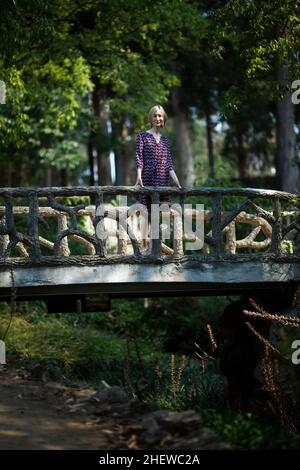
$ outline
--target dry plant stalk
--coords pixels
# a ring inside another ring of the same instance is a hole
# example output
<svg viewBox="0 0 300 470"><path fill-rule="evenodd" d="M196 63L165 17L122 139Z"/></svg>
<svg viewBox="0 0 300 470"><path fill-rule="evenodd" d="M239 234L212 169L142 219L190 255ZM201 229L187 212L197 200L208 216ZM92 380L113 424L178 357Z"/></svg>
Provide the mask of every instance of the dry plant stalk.
<svg viewBox="0 0 300 470"><path fill-rule="evenodd" d="M263 318L272 321L276 321L285 325L288 326L300 327L300 319L295 318L282 315L278 315L270 314L266 312L255 312L246 310L242 310L244 314L250 316Z"/></svg>
<svg viewBox="0 0 300 470"><path fill-rule="evenodd" d="M264 356L261 362L261 369L266 391L270 393L270 398L267 402L270 409L275 416L279 416L280 421L282 425L290 425L283 395L280 389L279 369L279 365L278 361L271 357L271 351L281 355L278 349L274 347L272 343L265 338L259 333L255 329L249 322L245 322L247 326L263 344L265 348ZM298 318L277 314L271 314L266 311L252 299L249 299L252 306L257 310L256 312L243 310L243 314L253 317L257 317L272 321L275 321L284 325L293 327L300 328L300 319ZM300 313L300 288L297 288L292 304Z"/></svg>
<svg viewBox="0 0 300 470"><path fill-rule="evenodd" d="M172 353L170 359L170 368L171 378L171 382L173 397L176 398L176 389L175 372L175 357L174 353Z"/></svg>
<svg viewBox="0 0 300 470"><path fill-rule="evenodd" d="M156 378L155 383L155 392L156 396L159 396L160 388L161 390L162 380L162 371L159 362L157 362L154 367L155 374Z"/></svg>
<svg viewBox="0 0 300 470"><path fill-rule="evenodd" d="M196 348L200 350L200 351L203 355L204 356L200 355L196 350L195 354L201 359L210 359L214 360L215 358L211 356L204 350L195 342L194 345L195 343Z"/></svg>
<svg viewBox="0 0 300 470"><path fill-rule="evenodd" d="M160 385L162 382L162 371L159 363L157 362L155 365L155 373L159 383Z"/></svg>
<svg viewBox="0 0 300 470"><path fill-rule="evenodd" d="M217 344L214 337L212 329L210 324L208 322L207 326L208 334L211 346L212 352L216 351L217 347Z"/></svg>
<svg viewBox="0 0 300 470"><path fill-rule="evenodd" d="M298 285L296 290L294 296L293 300L292 305L299 313L300 311L300 285Z"/></svg>
<svg viewBox="0 0 300 470"><path fill-rule="evenodd" d="M123 373L124 375L124 380L125 386L129 391L130 387L130 380L129 375L130 377L131 356L131 340L130 336L127 336L126 339L126 355L124 369Z"/></svg>
<svg viewBox="0 0 300 470"><path fill-rule="evenodd" d="M276 388L274 378L274 373L272 365L272 361L270 357L269 349L266 348L264 356L261 363L262 365L261 367L265 385L265 389L266 391L274 393Z"/></svg>
<svg viewBox="0 0 300 470"><path fill-rule="evenodd" d="M179 390L180 382L182 375L183 372L186 364L186 357L185 355L181 355L180 360L179 366L178 367L176 380L175 384L176 388L176 394Z"/></svg>
<svg viewBox="0 0 300 470"><path fill-rule="evenodd" d="M142 371L144 368L144 367L141 354L139 345L135 337L134 339L134 343L136 355L139 366Z"/></svg>
<svg viewBox="0 0 300 470"><path fill-rule="evenodd" d="M273 346L271 342L262 336L250 323L251 322L245 322L246 325L254 334L264 345L266 349L272 350L272 351L277 353L277 354L281 355L280 351Z"/></svg>
<svg viewBox="0 0 300 470"><path fill-rule="evenodd" d="M176 399L179 391L180 382L186 363L186 357L185 355L181 355L180 360L177 371L176 373L175 362L175 356L172 352L171 357L170 367L171 373L171 384L172 388L173 398Z"/></svg>
<svg viewBox="0 0 300 470"><path fill-rule="evenodd" d="M279 382L279 375L278 362L273 360L270 354L270 350L266 348L264 357L261 363L261 368L265 386L265 390L270 393L270 398L267 402L270 409L275 416L279 416L280 422L284 425L288 423L288 419L287 414L285 410L284 401L279 389L277 385Z"/></svg>
<svg viewBox="0 0 300 470"><path fill-rule="evenodd" d="M251 305L255 308L257 312L263 313L267 315L269 314L268 312L264 310L262 306L257 303L254 299L250 298L249 297L249 301Z"/></svg>

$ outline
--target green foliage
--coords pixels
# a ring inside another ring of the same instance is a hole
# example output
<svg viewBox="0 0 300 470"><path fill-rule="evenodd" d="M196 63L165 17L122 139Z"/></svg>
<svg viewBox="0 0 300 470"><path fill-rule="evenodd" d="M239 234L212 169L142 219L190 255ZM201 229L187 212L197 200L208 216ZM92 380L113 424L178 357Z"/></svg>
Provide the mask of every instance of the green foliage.
<svg viewBox="0 0 300 470"><path fill-rule="evenodd" d="M221 314L228 302L224 297L201 297L175 298L164 298L160 299L158 308L150 307L146 313L147 317L145 320L154 330L155 324L159 323L161 329L165 335L164 346L167 351L178 352L185 354L194 355L196 348L195 343L201 344L203 349L209 354L211 354L211 346L207 331L207 324L211 324L213 331L216 327Z"/></svg>
<svg viewBox="0 0 300 470"><path fill-rule="evenodd" d="M145 126L145 110L159 102L171 107L170 92L174 87L181 86L181 106L195 109L201 118L210 116L214 124L226 120L228 129L222 134L213 130L214 149L216 156L216 179L223 181L228 176L236 176L239 162L237 139L242 136L248 159L257 158L261 164L257 171L268 173L274 165L274 111L272 101L286 93L286 88L279 85L274 73L277 62L282 63L288 57L292 80L299 77L299 63L297 51L299 44L299 6L292 1L258 2L241 2L237 0L216 5L178 0L161 0L154 2L147 0L135 0L131 2L98 0L79 4L75 0L17 1L3 1L1 5L0 46L0 78L5 81L7 89L7 104L0 107L0 145L2 166L9 174L20 173L25 183L35 177L34 184L42 179L37 167L50 167L56 170L70 170L77 177L87 164L84 146L95 131L98 136L97 147L107 152L116 144L99 133L99 113L90 96L93 90L97 90L99 101L107 106L113 124L121 128L126 123L129 139L135 131ZM206 153L202 144L207 142L202 127L201 146L196 145L197 184L203 184L208 169L203 157ZM26 177L21 169L27 168Z"/></svg>
<svg viewBox="0 0 300 470"><path fill-rule="evenodd" d="M219 31L223 37L228 33L227 37L238 38L243 41L249 40L252 34L252 40L258 40L256 53L263 58L266 53L277 52L284 54L292 49L299 38L296 33L299 31L299 17L295 14L297 10L295 3L291 0L283 2L279 0L272 3L266 2L243 2L239 0L235 0L227 4L222 8L215 11L213 16L218 20L224 20L219 26ZM244 34L239 37L240 29L244 26ZM238 30L231 30L233 24L239 26ZM240 42L233 42L239 46ZM285 24L281 22L285 19ZM249 28L245 28L246 24ZM267 31L269 33L266 38Z"/></svg>
<svg viewBox="0 0 300 470"><path fill-rule="evenodd" d="M278 424L273 422L270 418L258 419L250 413L236 414L229 412L221 413L214 410L202 410L202 415L205 425L213 429L236 449L251 450L272 450L299 449L300 437L282 428L278 428Z"/></svg>
<svg viewBox="0 0 300 470"><path fill-rule="evenodd" d="M292 80L298 78L299 63L294 53L296 45L299 45L300 20L297 14L299 7L292 0L284 1L278 0L274 2L242 2L238 0L226 3L223 7L214 11L211 19L215 37L213 42L216 44L215 55L224 56L229 45L234 51L238 51L241 60L244 65L243 69L246 86L250 86L250 81L256 78L267 78L266 84L269 88L269 94L274 96L278 91L274 85L273 79L269 80L269 72L273 73L274 64L277 59L281 64L288 58L293 76Z"/></svg>
<svg viewBox="0 0 300 470"><path fill-rule="evenodd" d="M154 350L161 350L164 337L164 332L161 327L158 331L156 328L152 328L151 320L143 307L143 301L141 300L119 299L121 300L112 300L112 307L109 313L95 314L90 314L82 316L82 321L95 326L100 329L104 329L113 334L121 335L134 340L138 341L140 345L147 344L152 344Z"/></svg>
<svg viewBox="0 0 300 470"><path fill-rule="evenodd" d="M20 317L18 316L13 318L6 340L7 348L8 352L16 352L22 355L26 358L46 360L51 359L55 359L61 363L66 369L86 360L93 361L94 365L100 366L102 362L109 361L114 355L114 359L121 358L124 353L124 341L104 334L99 333L94 330L87 328L82 330L76 329L70 325L62 316L48 316L42 315L37 319ZM6 325L6 320L2 315L1 320L1 325Z"/></svg>
<svg viewBox="0 0 300 470"><path fill-rule="evenodd" d="M155 365L155 379L154 386L150 393L148 390L147 400L155 401L161 409L170 409L176 411L180 411L190 409L196 409L211 408L221 410L223 406L223 379L219 373L216 361L208 359L203 362L189 357L172 355L165 355Z"/></svg>
<svg viewBox="0 0 300 470"><path fill-rule="evenodd" d="M26 69L18 70L14 67L11 68L7 83L7 104L0 107L0 144L2 159L9 159L10 164L17 166L19 162L28 160L27 165L33 168L41 164L49 165L60 169L72 169L80 164L82 160L82 154L79 150L79 141L72 132L76 127L82 114L81 107L86 105L81 97L91 90L91 83L89 77L89 69L81 58L71 60L65 58L60 65L50 61L41 69L37 69L30 73Z"/></svg>
<svg viewBox="0 0 300 470"><path fill-rule="evenodd" d="M80 147L81 142L86 143L92 132L99 134L99 116L89 95L96 86L99 98L105 102L115 123L123 123L130 118L132 130L144 127L145 110L157 102L166 103L171 89L180 82L171 64L181 48L188 50L195 48L199 36L202 30L203 20L196 5L185 0L173 0L171 9L169 1L163 0L154 3L147 0L127 2L100 0L79 4L73 0L62 3L56 0L38 1L27 0L23 2L17 0L13 2L3 2L7 5L1 9L0 43L3 54L0 63L0 78L5 81L7 89L7 104L0 107L0 145L2 165L9 175L21 173L21 178L39 186L42 175L36 171L40 166L51 167L57 170L75 170L87 158ZM110 150L111 142L104 143L101 135L101 149ZM21 166L27 170L25 174L19 170ZM96 115L96 125L92 114Z"/></svg>
<svg viewBox="0 0 300 470"><path fill-rule="evenodd" d="M232 159L224 158L222 151L224 144L224 133L220 132L213 132L214 145L215 179L208 178L208 166L207 147L205 122L202 120L196 120L193 131L195 138L193 143L194 165L196 178L195 182L195 186L232 186L229 180L238 177L236 162L232 161ZM237 181L233 186L242 186L241 182Z"/></svg>
<svg viewBox="0 0 300 470"><path fill-rule="evenodd" d="M115 334L122 335L135 339L141 343L145 342L151 344L154 350L194 355L196 348L195 343L201 344L207 353L211 354L211 346L207 332L208 322L216 330L218 319L228 302L224 297L215 297L199 298L195 297L183 298L173 298L161 298L157 300L148 299L148 306L144 306L142 301L125 299L112 301L112 308L110 312L106 313L81 316L82 321Z"/></svg>

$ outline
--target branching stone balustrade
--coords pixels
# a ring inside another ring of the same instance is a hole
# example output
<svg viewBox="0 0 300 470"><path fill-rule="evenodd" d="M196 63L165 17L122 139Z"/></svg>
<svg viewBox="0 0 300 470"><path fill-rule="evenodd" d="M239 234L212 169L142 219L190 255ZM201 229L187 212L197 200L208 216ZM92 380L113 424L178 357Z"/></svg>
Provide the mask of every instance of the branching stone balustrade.
<svg viewBox="0 0 300 470"><path fill-rule="evenodd" d="M252 258L260 249L265 257L275 256L279 258L290 256L298 258L299 213L296 205L297 201L294 195L278 191L234 188L194 188L190 189L119 187L49 188L34 189L30 188L0 189L0 196L4 203L0 207L0 240L1 246L0 261L2 265L32 263L81 263L90 258L95 262L111 262L122 256L134 256L131 261L140 262L158 259L162 260L162 256L196 256L206 260L221 259L227 255L233 255L237 258ZM177 211L170 208L170 214L174 221L176 233L182 233L181 239L177 238L168 244L163 243L162 237L152 244L152 251L146 255L141 256L140 245L141 234L139 228L138 215L127 216L128 207L116 206L109 203L103 198L114 198L119 195L136 198L142 194L151 195L154 201L161 194L173 196L173 203L177 203L176 198L180 197L180 205L183 209L182 215L190 216L193 220L203 218L205 227L202 248L186 253L183 241L196 242L196 235L192 233L185 233L181 217L175 217ZM116 237L117 253L113 253L112 244L98 238L96 228L102 218L107 220L116 218L115 225L106 230L107 237ZM192 195L194 205L203 203L203 198L212 200L209 208L204 205L204 211L198 211L193 207L183 207ZM234 198L245 199L232 210L222 210L222 203L229 197ZM128 219L127 240L120 239L119 234L120 219ZM70 239L85 247L84 253L73 255L69 246ZM240 239L237 238L237 224L252 226L252 230ZM271 209L267 210L253 201L254 198L269 203ZM290 205L290 210L280 211L281 203ZM56 219L56 229L48 224L49 219ZM42 235L48 227L51 240ZM97 208L102 205L103 216L98 216ZM76 205L78 198L87 201ZM20 228L18 222L22 217L23 221ZM27 217L27 228L23 219ZM258 241L259 234L264 236ZM133 249L128 248L128 241ZM21 206L19 200L26 204Z"/></svg>
<svg viewBox="0 0 300 470"><path fill-rule="evenodd" d="M247 188L199 187L189 188L124 187L15 188L0 188L0 268L8 284L7 269L54 267L80 267L83 278L85 267L103 267L100 277L94 282L111 284L115 282L124 283L125 288L131 278L140 283L158 283L163 280L212 284L216 282L251 282L255 277L255 270L260 269L259 282L284 282L298 279L298 274L291 273L290 266L300 271L299 245L300 241L299 202L295 195L278 191ZM164 217L170 217L171 223L168 228L163 219L159 223L159 237L150 241L150 250L146 253L141 251L141 211L132 209L132 205L138 202L141 195L148 195L156 205L162 195L170 197L173 205L162 213ZM190 217L192 229L201 220L203 225L203 234L196 233L194 229L187 231L184 217ZM98 226L105 227L106 239L99 236ZM232 275L232 266L239 267L239 273ZM116 199L127 196L127 205ZM74 283L74 279L62 280L61 284ZM80 274L76 274L76 282L83 282ZM122 266L122 270L114 271L114 266ZM246 265L252 274L247 277ZM196 204L204 204L202 209L197 208ZM243 269L244 279L238 278ZM160 271L154 270L155 266L160 266ZM167 237L168 230L171 234L171 239ZM137 270L134 266L145 267ZM258 268L259 262L264 268ZM129 270L125 265L133 266ZM212 273L218 274L215 279ZM193 242L197 248L193 250Z"/></svg>

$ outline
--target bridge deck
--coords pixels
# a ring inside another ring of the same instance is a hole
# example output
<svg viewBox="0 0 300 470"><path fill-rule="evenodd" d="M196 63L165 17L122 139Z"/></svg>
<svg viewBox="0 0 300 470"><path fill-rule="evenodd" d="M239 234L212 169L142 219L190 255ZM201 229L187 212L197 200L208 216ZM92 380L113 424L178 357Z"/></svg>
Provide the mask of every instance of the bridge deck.
<svg viewBox="0 0 300 470"><path fill-rule="evenodd" d="M50 295L76 295L96 293L106 293L112 296L127 295L148 295L153 294L162 295L175 294L197 295L238 293L249 290L291 285L300 281L300 264L293 262L280 262L272 261L264 262L256 260L244 262L238 261L216 261L207 263L195 260L182 261L163 263L129 263L123 262L85 266L13 266L13 281L10 269L0 269L0 298L4 299L10 296L12 284L16 287L19 300L23 297L39 298Z"/></svg>

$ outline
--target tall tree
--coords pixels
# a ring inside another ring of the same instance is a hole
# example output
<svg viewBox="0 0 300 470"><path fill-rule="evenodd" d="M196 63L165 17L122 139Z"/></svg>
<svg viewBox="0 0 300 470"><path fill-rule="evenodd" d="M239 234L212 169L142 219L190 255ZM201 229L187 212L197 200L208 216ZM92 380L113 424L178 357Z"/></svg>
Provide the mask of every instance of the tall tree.
<svg viewBox="0 0 300 470"><path fill-rule="evenodd" d="M169 66L176 56L178 47L187 47L187 42L196 37L199 26L198 4L184 0L173 0L171 6L169 0L159 0L155 2L147 0L134 0L130 2L112 0L108 2L103 0L98 0L74 11L70 18L71 26L70 32L76 48L80 51L91 68L93 82L98 82L100 89L105 89L106 103L109 113L109 119L113 122L114 132L118 129L128 133L129 128L125 123L129 121L133 124L129 127L134 130L144 126L147 110L156 103L166 103L171 86L178 84L176 76ZM128 181L126 173L129 167L124 160L128 154L128 146L123 142L116 151L118 181ZM89 148L90 162L92 144ZM118 162L119 157L122 161Z"/></svg>
<svg viewBox="0 0 300 470"><path fill-rule="evenodd" d="M295 125L293 107L289 96L291 89L291 84L300 71L299 63L294 52L300 46L300 29L299 2L278 0L273 2L232 0L212 13L212 30L214 35L212 43L212 49L216 55L224 56L229 47L236 51L245 65L244 70L244 81L236 80L234 84L239 102L244 94L244 101L249 99L249 90L251 97L255 92L255 87L259 81L264 84L264 91L270 103L275 100L277 101L277 111L274 116L277 121L277 155L276 164L281 188L293 192L299 189L299 180L298 169L295 165L296 154L295 141ZM235 95L233 86L230 91L233 97ZM231 103L236 104L234 98ZM239 113L238 107L235 113Z"/></svg>
<svg viewBox="0 0 300 470"><path fill-rule="evenodd" d="M174 88L172 95L172 102L174 114L174 127L177 158L177 169L179 178L182 183L187 186L192 186L194 182L195 177L193 163L192 146L189 125L189 112L188 108L182 99L181 93L182 89L180 88Z"/></svg>
<svg viewBox="0 0 300 470"><path fill-rule="evenodd" d="M284 90L284 96L276 100L276 131L277 145L276 160L278 172L278 183L283 190L293 193L300 191L300 169L296 162L296 145L295 124L294 105L292 101L291 80L288 57L286 55L283 63L278 62L277 69L277 80Z"/></svg>

